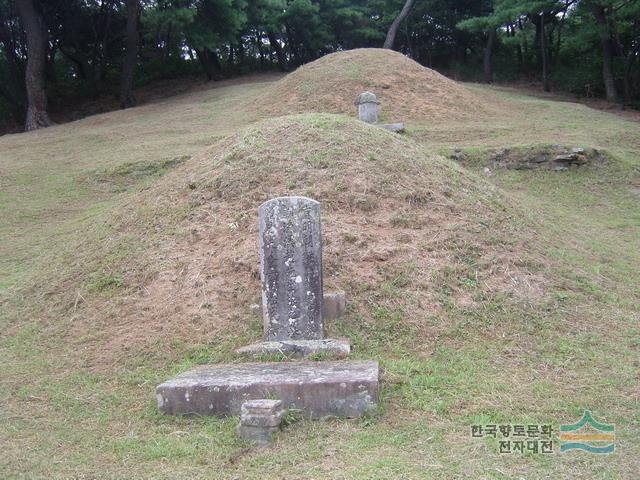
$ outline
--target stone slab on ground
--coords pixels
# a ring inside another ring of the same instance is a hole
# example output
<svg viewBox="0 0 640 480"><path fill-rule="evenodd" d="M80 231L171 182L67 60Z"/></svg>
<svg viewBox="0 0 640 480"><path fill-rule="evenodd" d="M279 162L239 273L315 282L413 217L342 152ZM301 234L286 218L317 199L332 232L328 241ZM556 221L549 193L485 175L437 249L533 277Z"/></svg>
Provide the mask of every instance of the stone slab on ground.
<svg viewBox="0 0 640 480"><path fill-rule="evenodd" d="M378 124L378 126L389 131L397 133L405 132L405 128L404 123L392 123L390 124Z"/></svg>
<svg viewBox="0 0 640 480"><path fill-rule="evenodd" d="M344 339L324 339L320 340L299 340L271 341L261 342L242 347L236 350L237 354L248 356L273 355L283 355L288 357L303 358L318 354L323 354L335 358L346 358L350 352L350 344L348 340Z"/></svg>
<svg viewBox="0 0 640 480"><path fill-rule="evenodd" d="M379 367L376 361L336 361L332 362L290 362L233 364L202 366L179 375L175 378L156 387L158 409L168 414L192 414L226 416L240 414L242 404L249 400L269 398L282 400L283 409L297 409L308 418L339 417L357 417L376 407L378 398Z"/></svg>

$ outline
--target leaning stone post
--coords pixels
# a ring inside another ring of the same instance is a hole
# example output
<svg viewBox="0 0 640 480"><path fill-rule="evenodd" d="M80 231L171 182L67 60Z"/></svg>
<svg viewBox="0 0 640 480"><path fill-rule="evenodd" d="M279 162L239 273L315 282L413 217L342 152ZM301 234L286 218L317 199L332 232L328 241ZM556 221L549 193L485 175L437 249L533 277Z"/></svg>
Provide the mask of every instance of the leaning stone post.
<svg viewBox="0 0 640 480"><path fill-rule="evenodd" d="M279 197L263 203L259 208L260 269L262 285L262 303L265 341L284 340L316 340L324 338L324 327L322 313L323 290L322 275L322 253L320 218L320 205L317 201L304 197Z"/></svg>
<svg viewBox="0 0 640 480"><path fill-rule="evenodd" d="M379 102L375 94L367 91L360 94L357 98L355 104L358 109L358 118L362 121L373 124L378 122L378 108Z"/></svg>

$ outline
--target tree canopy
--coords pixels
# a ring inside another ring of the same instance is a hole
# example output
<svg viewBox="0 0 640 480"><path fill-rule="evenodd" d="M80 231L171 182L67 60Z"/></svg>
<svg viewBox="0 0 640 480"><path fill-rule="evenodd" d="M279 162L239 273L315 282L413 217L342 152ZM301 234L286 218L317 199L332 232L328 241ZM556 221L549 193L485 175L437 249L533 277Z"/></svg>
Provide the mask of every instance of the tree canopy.
<svg viewBox="0 0 640 480"><path fill-rule="evenodd" d="M542 81L546 88L560 89L586 96L602 96L613 102L640 105L640 0L417 0L413 2L397 0L0 0L0 115L33 128L47 125L46 104L60 106L71 100L94 99L104 94L120 96L124 108L136 102L130 90L153 80L201 74L212 81L244 73L277 69L287 71L333 51L363 47L381 47L393 23L393 47L419 62L460 79L492 81Z"/></svg>

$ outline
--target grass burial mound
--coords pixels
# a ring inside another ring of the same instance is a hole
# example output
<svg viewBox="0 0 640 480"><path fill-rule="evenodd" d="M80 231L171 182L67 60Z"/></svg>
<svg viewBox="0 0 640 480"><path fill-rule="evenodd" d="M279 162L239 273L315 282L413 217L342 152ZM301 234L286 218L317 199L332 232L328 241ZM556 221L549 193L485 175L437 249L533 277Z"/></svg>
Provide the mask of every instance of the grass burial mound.
<svg viewBox="0 0 640 480"><path fill-rule="evenodd" d="M351 314L347 322L329 325L331 335L352 337L358 351L398 353L410 348L427 353L435 347L435 339L458 327L458 321L445 320L448 312L461 308L482 311L484 299L498 295L529 303L541 299L544 282L536 276L532 255L523 249L523 233L502 195L485 180L463 171L451 161L427 152L415 142L346 117L327 114L302 114L263 121L224 140L170 174L153 187L131 200L117 227L129 235L138 228L140 239L153 245L134 263L126 258L120 271L109 273L119 281L118 288L139 294L119 298L121 319L105 324L108 349L95 345L96 365L110 364L115 359L149 350L151 355L161 343L168 349L179 340L193 346L213 342L218 354L261 337L260 321L249 317L247 308L259 298L257 231L257 207L266 200L280 195L304 195L320 201L323 220L325 288L347 290ZM87 329L103 323L89 314ZM101 316L104 309L98 298L93 314ZM152 223L141 222L140 210ZM93 347L86 344L85 356ZM165 360L169 350L161 350Z"/></svg>
<svg viewBox="0 0 640 480"><path fill-rule="evenodd" d="M536 304L545 295L539 256L523 246L530 234L501 192L485 180L462 169L452 161L429 152L411 140L345 116L326 114L300 114L261 121L223 140L202 153L177 163L161 178L137 192L124 192L119 204L74 228L85 233L62 247L33 280L31 291L48 291L47 309L29 314L43 319L42 328L53 338L64 337L70 346L69 360L76 358L85 367L101 373L146 359L160 365L183 358L186 350L212 344L217 359L230 360L233 349L261 337L260 319L250 317L248 307L259 298L257 231L257 207L268 199L283 195L304 195L320 201L323 221L325 290L346 290L350 314L345 321L328 325L330 335L351 337L357 351L369 356L414 351L429 353L436 347L439 336L450 335L460 327L459 309L475 313L484 325L494 325L485 305L498 295L507 304ZM77 178L84 188L92 186L83 175Z"/></svg>
<svg viewBox="0 0 640 480"><path fill-rule="evenodd" d="M354 103L358 94L367 90L375 93L381 103L380 113L382 121L398 121L428 119L463 120L485 114L490 109L487 101L450 79L394 51L385 49L357 49L330 54L303 66L286 76L265 92L262 110L269 115L280 115L303 112L321 112L355 114Z"/></svg>
<svg viewBox="0 0 640 480"><path fill-rule="evenodd" d="M555 231L536 202L503 191L483 178L409 139L341 115L309 113L264 120L235 131L203 152L163 164L149 176L145 165L112 166L73 177L82 192L106 194L105 182L115 182L112 195L100 208L92 208L42 240L47 246L2 301L0 356L5 367L0 396L7 421L0 430L5 456L0 468L10 477L18 471L36 478L163 478L169 470L173 478L317 478L334 475L352 478L423 478L426 472L436 472L435 478L479 478L496 465L513 476L552 471L573 479L577 470L613 469L620 478L635 470L635 430L621 431L616 462L594 456L576 462L550 463L546 457L499 455L496 444L469 437L471 424L533 424L576 421L585 406L609 413L605 421L622 425L637 411L637 330L629 304L637 298L590 273L591 250ZM259 295L257 206L278 195L305 195L321 202L325 290L346 290L348 302L347 315L326 325L330 337L349 337L354 348L352 359L379 359L382 369L380 410L358 421L298 422L287 427L270 450L248 449L234 434L237 418L171 417L158 413L153 392L156 384L196 364L240 361L232 350L262 338L261 319L248 311ZM621 270L632 284L635 270Z"/></svg>

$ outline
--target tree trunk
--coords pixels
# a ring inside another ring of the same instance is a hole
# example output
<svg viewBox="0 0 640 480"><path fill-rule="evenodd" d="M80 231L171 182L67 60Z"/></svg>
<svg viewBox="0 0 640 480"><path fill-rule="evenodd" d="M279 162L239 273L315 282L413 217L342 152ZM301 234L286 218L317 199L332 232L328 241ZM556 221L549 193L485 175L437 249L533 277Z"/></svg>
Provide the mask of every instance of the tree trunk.
<svg viewBox="0 0 640 480"><path fill-rule="evenodd" d="M233 45L231 42L229 45L229 53L227 59L227 63L226 67L227 73L228 75L228 71L233 70L235 62L234 50Z"/></svg>
<svg viewBox="0 0 640 480"><path fill-rule="evenodd" d="M170 22L167 28L167 31L164 44L165 44L164 52L164 58L167 59L170 57L171 51L171 45L172 29L172 25Z"/></svg>
<svg viewBox="0 0 640 480"><path fill-rule="evenodd" d="M400 13L394 20L389 28L383 47L383 48L388 49L392 49L398 29L402 21L406 18L410 11L415 0L406 0L406 1Z"/></svg>
<svg viewBox="0 0 640 480"><path fill-rule="evenodd" d="M625 93L625 102L629 103L633 94L632 86L632 72L633 68L634 60L640 53L640 44L638 44L627 56L625 60L625 73L624 77Z"/></svg>
<svg viewBox="0 0 640 480"><path fill-rule="evenodd" d="M27 94L27 111L25 123L25 131L51 126L52 123L47 112L47 99L45 89L45 67L48 42L48 32L42 15L33 0L17 0L16 4L27 39L27 63L25 77L25 83Z"/></svg>
<svg viewBox="0 0 640 480"><path fill-rule="evenodd" d="M262 32L256 31L255 35L252 40L257 51L259 56L259 65L260 65L259 69L262 71L265 67L265 62L266 56L263 48L262 41Z"/></svg>
<svg viewBox="0 0 640 480"><path fill-rule="evenodd" d="M281 45L276 36L273 32L269 31L267 35L269 42L274 51L275 51L279 69L283 71L287 71L287 63L285 55Z"/></svg>
<svg viewBox="0 0 640 480"><path fill-rule="evenodd" d="M528 62L527 62L529 51L527 39L526 35L521 35L521 43L519 43L520 61L521 69L520 73L524 73L527 69ZM521 19L518 19L518 25L521 32L524 32L524 30Z"/></svg>
<svg viewBox="0 0 640 480"><path fill-rule="evenodd" d="M132 91L138 50L138 9L139 7L138 0L125 0L127 12L126 37L126 49L123 67L120 96L120 104L121 108L127 108L136 104Z"/></svg>
<svg viewBox="0 0 640 480"><path fill-rule="evenodd" d="M415 59L413 44L411 36L411 32L409 30L408 22L406 25L405 23L405 32L406 44L408 52L409 57L413 59Z"/></svg>
<svg viewBox="0 0 640 480"><path fill-rule="evenodd" d="M296 45L296 39L293 34L287 23L285 23L285 28L286 36L288 41L287 41L286 45L289 51L289 58L293 65L298 66L302 63L302 60L300 54Z"/></svg>
<svg viewBox="0 0 640 480"><path fill-rule="evenodd" d="M560 55L561 46L562 30L565 23L566 14L568 9L564 9L559 24L557 38L556 42L556 46L553 65L556 66Z"/></svg>
<svg viewBox="0 0 640 480"><path fill-rule="evenodd" d="M104 83L106 78L109 45L110 37L109 39L112 15L110 6L112 2L104 2L107 8L106 18L103 25L102 51L100 57L100 66L95 71L94 82L97 84Z"/></svg>
<svg viewBox="0 0 640 480"><path fill-rule="evenodd" d="M488 34L487 41L484 52L483 68L484 74L484 78L486 83L492 83L493 79L492 58L493 49L495 41L496 35L496 30L492 29Z"/></svg>
<svg viewBox="0 0 640 480"><path fill-rule="evenodd" d="M4 47L3 51L6 58L7 78L4 84L0 84L0 92L6 99L10 106L14 120L18 123L23 123L26 115L27 105L25 86L25 66L23 61L18 57L17 53L18 47L15 40L15 33L13 29L8 28L8 17L0 16L0 42Z"/></svg>
<svg viewBox="0 0 640 480"><path fill-rule="evenodd" d="M245 61L245 47L244 42L242 36L239 36L238 41L238 43L236 49L236 56L238 65L241 67L244 65Z"/></svg>
<svg viewBox="0 0 640 480"><path fill-rule="evenodd" d="M612 14L609 19L609 23L612 35L616 48L615 50L617 55L622 58L624 70L623 81L623 104L628 104L631 100L631 86L628 73L628 65L622 41L621 42L619 31L615 18ZM639 48L636 44L636 50ZM635 39L635 36L631 37Z"/></svg>
<svg viewBox="0 0 640 480"><path fill-rule="evenodd" d="M595 4L592 7L592 11L600 31L599 33L602 52L602 68L603 80L605 87L607 101L616 104L619 100L612 68L613 58L613 48L610 33L606 19L606 14L604 6Z"/></svg>
<svg viewBox="0 0 640 480"><path fill-rule="evenodd" d="M218 56L216 52L204 49L195 49L198 59L209 81L215 80L219 80L223 78L221 65Z"/></svg>
<svg viewBox="0 0 640 480"><path fill-rule="evenodd" d="M545 29L544 16L543 12L540 16L540 42L541 54L542 66L543 88L545 92L550 92L550 87L548 73L548 61L547 48L546 44L547 42Z"/></svg>

